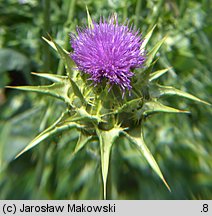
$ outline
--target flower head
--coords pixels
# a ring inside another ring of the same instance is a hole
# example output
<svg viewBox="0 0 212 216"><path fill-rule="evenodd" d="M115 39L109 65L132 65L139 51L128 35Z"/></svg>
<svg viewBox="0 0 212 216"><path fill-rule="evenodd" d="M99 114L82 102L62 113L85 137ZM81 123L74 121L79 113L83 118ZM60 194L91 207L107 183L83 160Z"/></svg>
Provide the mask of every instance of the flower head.
<svg viewBox="0 0 212 216"><path fill-rule="evenodd" d="M131 88L130 78L134 75L132 69L141 67L145 59L143 54L140 49L142 42L141 36L138 31L136 32L131 28L127 25L121 25L115 20L117 19L112 18L107 22L104 20L100 20L99 24L93 22L93 28L77 29L77 35L71 34L71 45L73 49L73 53L70 54L71 57L75 62L78 67L81 71L90 75L90 79L97 83L101 82L103 78L106 78L111 85L115 84L120 86L123 91L126 89L130 90Z"/></svg>

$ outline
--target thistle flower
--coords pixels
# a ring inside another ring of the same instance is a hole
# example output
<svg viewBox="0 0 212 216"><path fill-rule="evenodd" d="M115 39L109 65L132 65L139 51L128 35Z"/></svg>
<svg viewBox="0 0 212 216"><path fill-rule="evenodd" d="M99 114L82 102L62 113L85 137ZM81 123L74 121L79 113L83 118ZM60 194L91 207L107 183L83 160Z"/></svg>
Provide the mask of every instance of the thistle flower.
<svg viewBox="0 0 212 216"><path fill-rule="evenodd" d="M111 86L115 84L120 86L124 93L126 89L130 90L132 87L130 82L130 78L134 75L132 69L141 67L145 59L144 54L140 48L142 43L141 34L137 31L135 31L127 25L120 25L115 18L111 18L108 22L104 20L100 20L99 24L93 22L93 28L77 29L77 35L71 33L71 38L70 42L74 52L69 55L74 61L80 70L85 73L90 75L90 79L96 84L101 82L105 78L111 85Z"/></svg>
<svg viewBox="0 0 212 216"><path fill-rule="evenodd" d="M157 163L144 140L143 129L143 119L152 114L161 112L174 113L188 113L188 111L181 110L161 104L160 100L163 96L170 95L179 96L210 105L210 104L186 92L176 89L171 86L163 86L154 81L167 72L170 68L167 68L150 73L152 67L156 62L154 59L157 52L160 47L165 41L166 37L157 42L148 54L148 58L145 65L147 70L142 71L144 83L139 85L134 85L130 82L134 73L132 72L134 68L142 67L145 58L144 53L141 49L142 41L141 36L138 31L135 31L127 25L119 25L115 18L110 19L108 22L100 20L100 24L92 23L87 9L89 28L77 29L77 35L71 35L71 42L74 51L70 55L75 62L79 69L76 74L83 72L88 74L96 85L106 78L111 86L116 85L120 86L124 95L126 89L130 90L133 86L136 94L131 97L127 97L122 101L118 101L120 95L116 94L104 94L104 100L100 97L95 97L97 92L94 88L89 93L85 92L88 83L83 83L81 77L55 74L41 73L32 73L38 76L43 77L55 83L49 85L29 86L16 86L11 88L41 93L52 96L65 102L58 110L58 104L54 103L52 105L49 116L59 116L53 124L39 134L20 152L16 156L16 158L33 147L51 137L53 143L55 142L52 135L58 134L68 130L72 130L71 134L77 135L78 139L73 153L77 156L77 152L81 150L86 144L99 142L99 147L95 151L100 153L101 163L101 172L103 187L103 197L106 198L108 172L111 152L112 148L116 141L126 143L127 141L136 147L169 190L170 189ZM48 44L54 48L64 62L68 75L72 72L70 65L70 59L66 50L59 46L51 37L51 40L43 38ZM155 25L146 35L146 44L151 37ZM70 134L64 132L62 135L66 136L70 139ZM59 141L63 143L66 138ZM73 145L72 141L69 145Z"/></svg>

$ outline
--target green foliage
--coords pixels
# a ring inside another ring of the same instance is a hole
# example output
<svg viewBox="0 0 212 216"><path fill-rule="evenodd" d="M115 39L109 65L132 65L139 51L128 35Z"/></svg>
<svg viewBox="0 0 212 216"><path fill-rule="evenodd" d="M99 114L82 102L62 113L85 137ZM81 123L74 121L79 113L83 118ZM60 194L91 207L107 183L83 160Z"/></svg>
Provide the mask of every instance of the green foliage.
<svg viewBox="0 0 212 216"><path fill-rule="evenodd" d="M125 133L127 137L132 142L136 145L140 152L142 153L149 164L155 172L162 180L168 189L170 190L170 188L163 176L163 175L158 165L153 156L149 150L147 146L144 141L143 134L143 133L140 128L135 129L137 130L131 131L131 133L129 134Z"/></svg>
<svg viewBox="0 0 212 216"><path fill-rule="evenodd" d="M112 146L114 142L118 137L121 131L122 132L124 130L116 126L115 127L107 131L100 130L97 128L96 127L97 134L99 138L101 155L101 164L103 183L104 188L103 191L104 191L103 194L104 199L106 199L106 188L108 172L110 158L110 154Z"/></svg>
<svg viewBox="0 0 212 216"><path fill-rule="evenodd" d="M6 14L11 9L13 16L21 17L18 22L13 24L13 28L20 29L16 39L8 29L9 15L8 20L2 19L1 46L10 48L8 56L12 56L15 49L26 57L27 67L23 66L22 61L16 56L14 62L5 65L2 85L14 85L7 79L9 71L20 70L26 78L27 86L19 86L26 83L18 83L12 88L27 91L32 91L43 94L23 94L14 90L8 91L7 101L1 107L0 138L0 161L1 165L0 184L0 198L75 199L96 199L107 198L114 199L207 199L212 197L210 192L212 163L211 158L211 116L209 112L210 106L202 106L179 99L187 98L197 102L208 103L188 93L192 93L206 99L211 93L211 86L208 80L212 66L208 56L212 56L210 46L210 21L206 17L210 12L205 1L175 1L171 2L157 1L118 1L114 2L100 1L86 1L92 18L87 10L87 22L86 18L85 1L58 1L50 3L51 15L48 20L45 2L42 8L36 1L22 5L22 14L17 2L10 0L7 4L12 3L7 9ZM146 39L140 49L146 48L148 57L145 68L135 71L137 77L133 80L135 87L131 97L126 96L122 101L120 92L115 90L108 93L107 88L94 88L87 83L77 70L72 70L75 66L69 55L68 34L75 29L76 24L87 23L92 29L92 20L97 20L102 15L107 16L115 12L123 21L128 17L130 23L134 23L143 30L143 35ZM191 114L187 115L183 114L176 117L172 115L152 115L159 112L184 113L189 104ZM40 40L40 31L44 32L44 39L58 54L60 61ZM32 74L48 80L29 79L29 70L46 72ZM156 182L162 180L167 188L171 187L171 193ZM157 78L163 83L169 86L158 84ZM49 37L46 32L54 36L55 40ZM185 91L176 89L171 86L175 86ZM155 175L150 171L149 166L154 171ZM15 155L20 157L13 161ZM144 156L141 158L137 150ZM0 16L7 17L2 12ZM102 11L101 15L95 11ZM22 188L21 194L17 191Z"/></svg>

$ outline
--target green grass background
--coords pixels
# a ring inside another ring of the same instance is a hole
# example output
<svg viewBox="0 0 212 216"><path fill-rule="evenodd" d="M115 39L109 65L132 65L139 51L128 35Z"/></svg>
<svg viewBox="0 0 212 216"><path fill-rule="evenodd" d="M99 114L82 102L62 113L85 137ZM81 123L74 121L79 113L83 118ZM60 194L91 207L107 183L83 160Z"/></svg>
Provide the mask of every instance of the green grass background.
<svg viewBox="0 0 212 216"><path fill-rule="evenodd" d="M167 40L158 53L159 60L154 69L162 69L166 67L172 67L169 72L160 79L160 83L170 85L193 94L211 103L212 87L211 83L212 61L212 48L211 44L212 34L212 2L208 0L92 0L18 0L0 0L0 199L102 199L102 185L98 144L93 143L87 146L74 156L72 154L77 138L77 131L70 131L54 137L43 142L17 159L13 160L15 154L29 143L31 139L56 119L60 112L64 108L60 102L37 94L5 89L5 85L14 85L43 84L41 80L30 75L30 71L35 71L57 73L64 73L63 65L55 54L41 38L49 33L63 47L70 51L69 33L75 31L76 25L85 26L87 21L85 5L87 5L93 19L98 21L100 17L107 17L116 11L120 22L128 22L136 26L144 35L157 23L155 30L147 49L150 50L164 35L168 34ZM146 120L144 127L146 143L152 152L172 190L171 194L160 180L153 172L144 159L139 156L138 152L127 143L116 143L113 148L108 183L108 199L212 199L212 120L211 107L175 97L171 98L164 98L164 103L191 111L191 115L157 114Z"/></svg>

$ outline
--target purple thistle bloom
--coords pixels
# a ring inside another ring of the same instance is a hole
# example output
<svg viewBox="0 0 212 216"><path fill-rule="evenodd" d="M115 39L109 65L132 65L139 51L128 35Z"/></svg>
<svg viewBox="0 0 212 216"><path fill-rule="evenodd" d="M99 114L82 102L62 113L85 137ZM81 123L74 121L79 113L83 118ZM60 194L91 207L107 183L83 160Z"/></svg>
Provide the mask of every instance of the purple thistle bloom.
<svg viewBox="0 0 212 216"><path fill-rule="evenodd" d="M115 18L111 18L108 22L100 20L99 24L93 22L93 28L77 29L77 35L71 34L71 44L74 51L70 55L78 67L81 71L90 75L90 80L93 80L95 84L99 83L105 77L111 85L115 84L120 86L124 93L126 89L130 90L132 88L130 82L130 78L135 74L130 70L141 67L145 59L144 54L140 49L142 42L141 35L138 31L136 32L131 28L127 25L120 25Z"/></svg>

